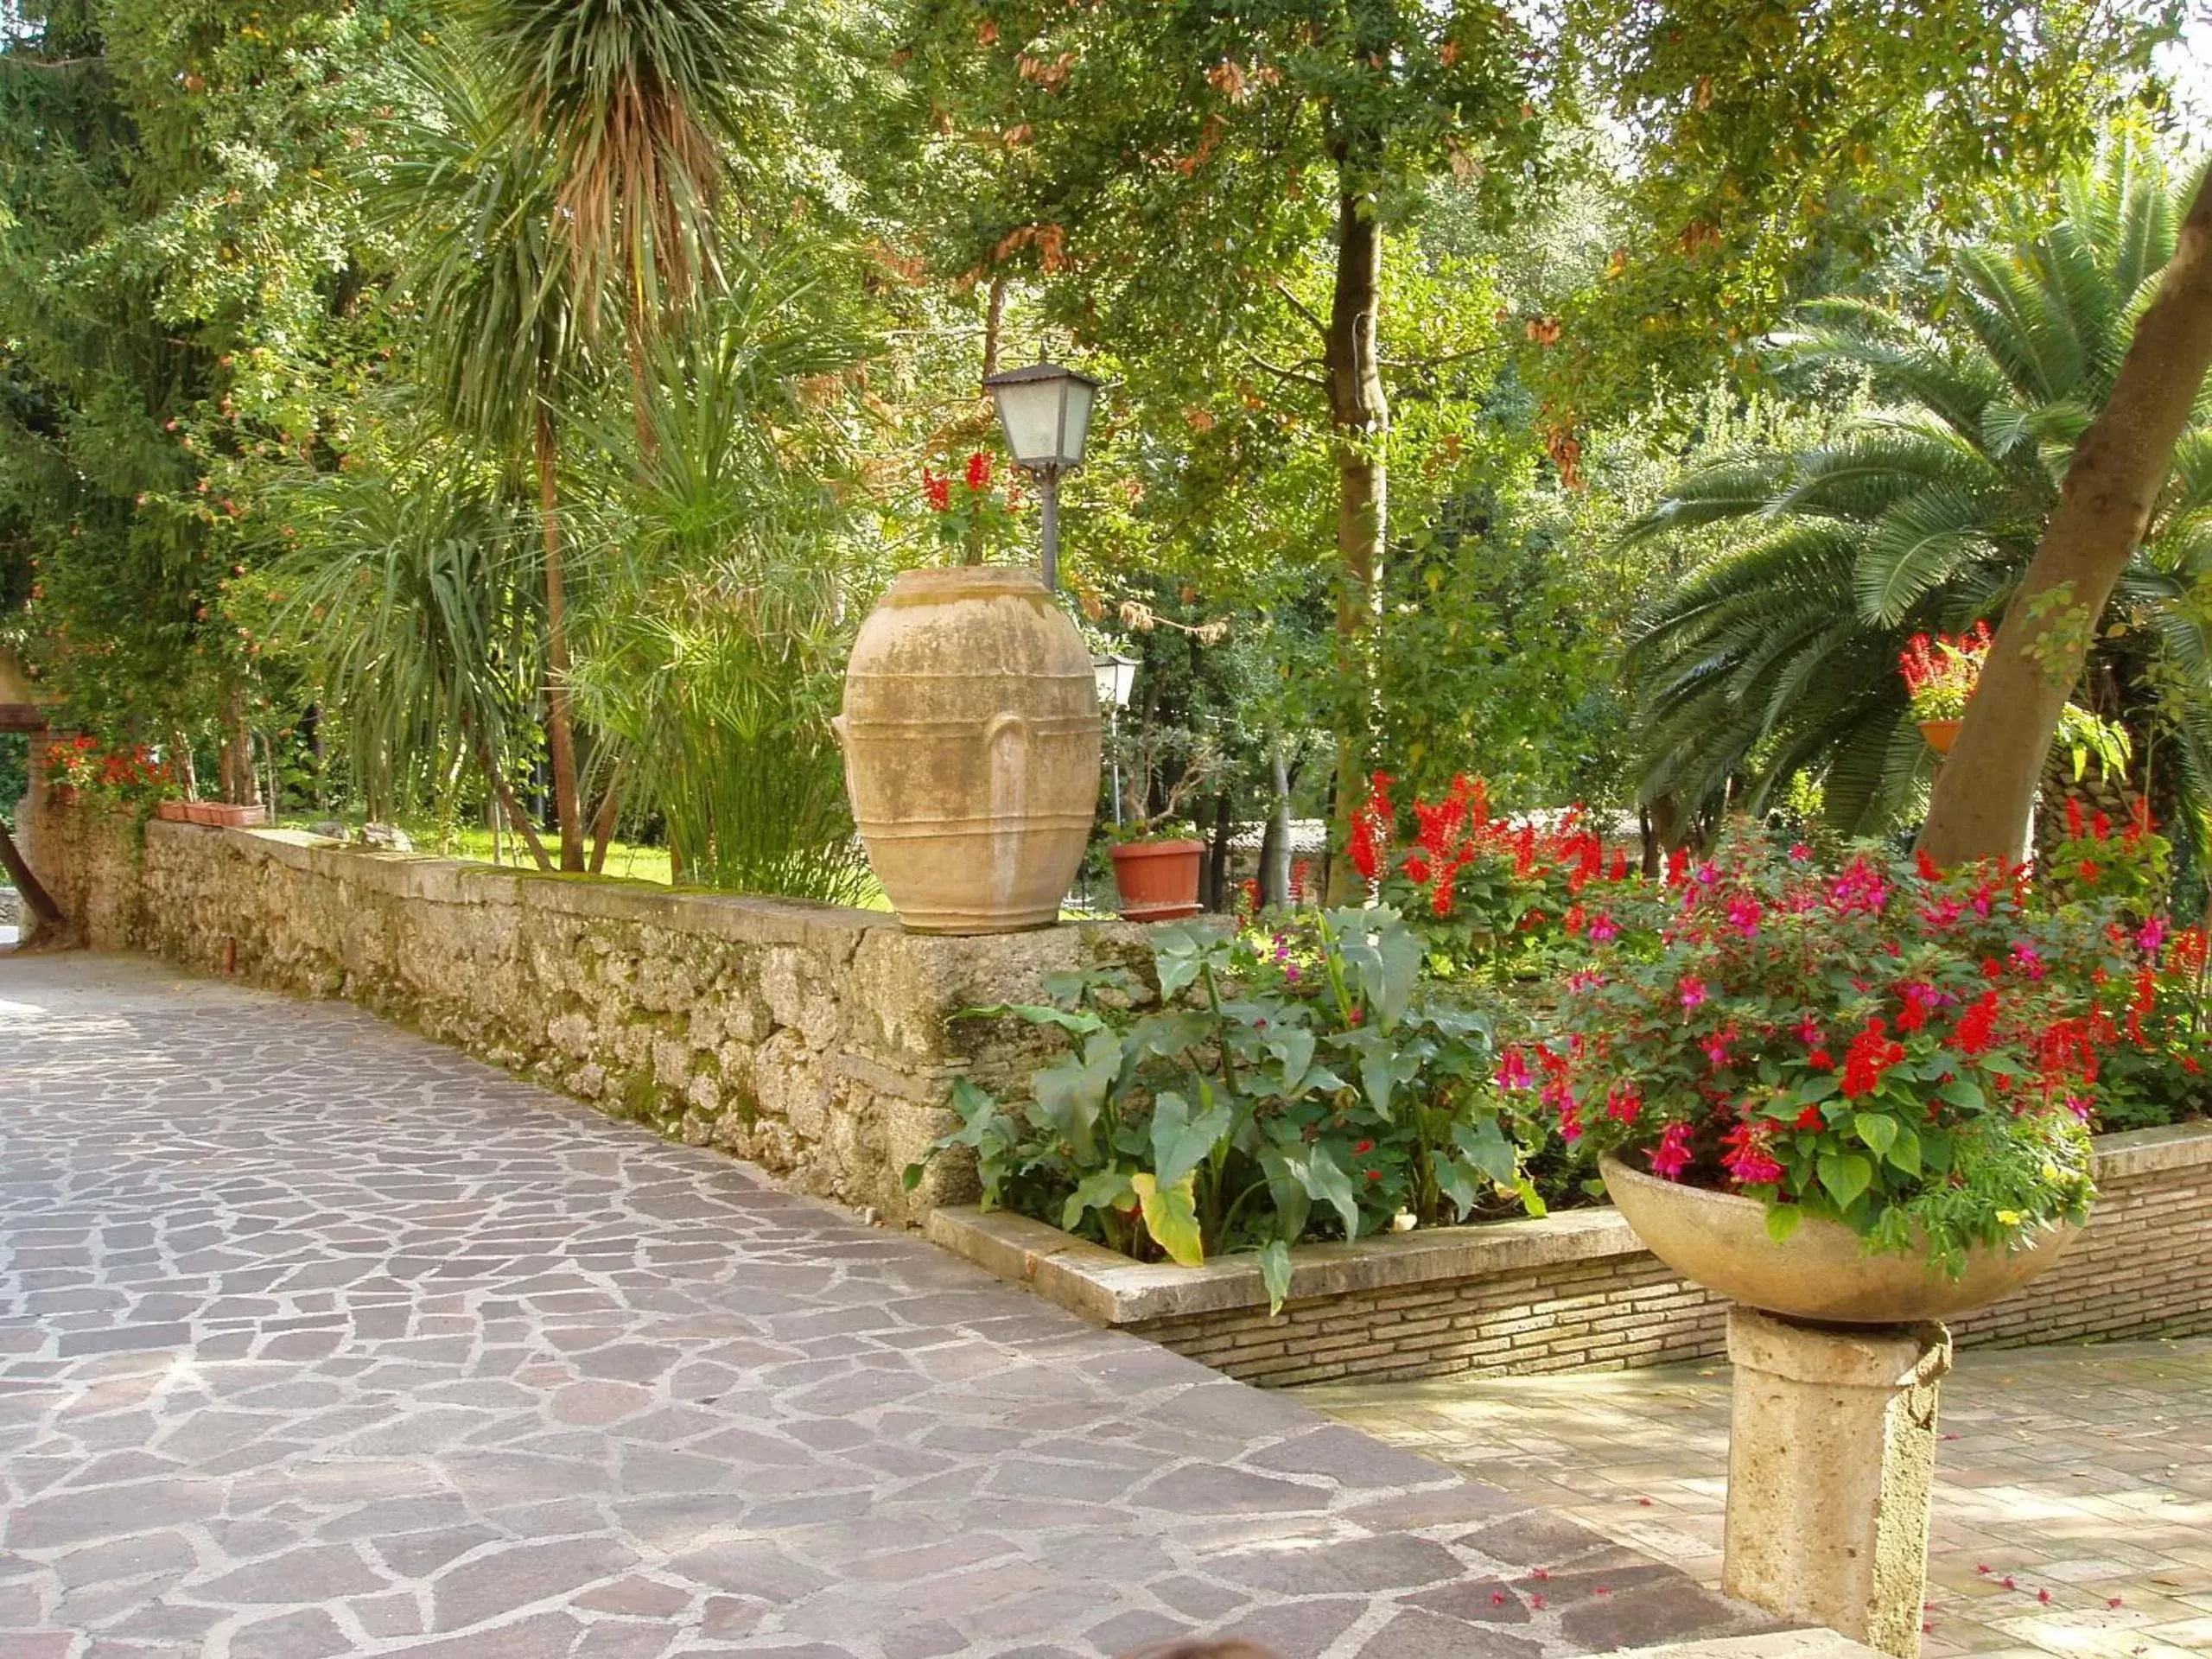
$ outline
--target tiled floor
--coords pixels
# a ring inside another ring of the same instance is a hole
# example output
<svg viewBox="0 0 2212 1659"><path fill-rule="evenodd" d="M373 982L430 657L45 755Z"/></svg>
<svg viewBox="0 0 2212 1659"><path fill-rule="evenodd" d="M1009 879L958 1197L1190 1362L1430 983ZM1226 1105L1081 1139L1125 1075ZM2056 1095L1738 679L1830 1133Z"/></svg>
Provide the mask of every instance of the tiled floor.
<svg viewBox="0 0 2212 1659"><path fill-rule="evenodd" d="M1965 1653L2075 1659L2171 1659L2212 1654L2212 1339L2056 1349L1963 1351L1943 1389L1941 1459L1934 1516L1925 1659ZM1334 1387L1300 1391L1305 1402L1394 1444L1437 1458L1681 1566L1708 1586L1719 1583L1727 1443L1727 1367L1718 1364L1599 1376Z"/></svg>
<svg viewBox="0 0 2212 1659"><path fill-rule="evenodd" d="M711 1153L664 1144L352 1010L181 978L135 958L0 955L0 1654L6 1659L290 1659L402 1652L458 1659L647 1659L664 1654L1096 1656L1173 1631L1236 1629L1297 1655L1533 1659L1764 1626L1684 1576L1497 1488L1477 1484L1138 1340L1097 1331L912 1238L871 1230Z"/></svg>

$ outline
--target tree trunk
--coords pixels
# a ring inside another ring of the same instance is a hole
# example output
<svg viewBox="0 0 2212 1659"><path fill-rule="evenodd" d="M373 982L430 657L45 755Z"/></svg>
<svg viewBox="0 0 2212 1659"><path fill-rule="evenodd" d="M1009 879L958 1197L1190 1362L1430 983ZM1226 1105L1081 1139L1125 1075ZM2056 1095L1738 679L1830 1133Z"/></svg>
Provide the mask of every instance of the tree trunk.
<svg viewBox="0 0 2212 1659"><path fill-rule="evenodd" d="M618 764L603 793L594 819L588 868L589 873L595 875L602 873L607 852L618 824L620 795L626 782L626 767Z"/></svg>
<svg viewBox="0 0 2212 1659"><path fill-rule="evenodd" d="M987 379L999 372L1002 325L1007 288L1006 278L1000 275L992 280L988 291L983 343L982 375Z"/></svg>
<svg viewBox="0 0 2212 1659"><path fill-rule="evenodd" d="M259 777L252 753L251 734L245 722L244 690L234 683L225 685L219 695L219 715L222 733L219 752L219 782L222 800L232 804L250 806L258 804L260 797Z"/></svg>
<svg viewBox="0 0 2212 1659"><path fill-rule="evenodd" d="M1375 639L1387 525L1387 469L1383 446L1389 415L1380 370L1377 335L1383 235L1376 216L1382 156L1380 141L1367 130L1345 130L1330 142L1338 176L1338 245L1332 300L1324 353L1338 488L1336 538L1339 563L1336 615L1337 729L1332 852L1349 846L1352 817L1366 798L1375 724ZM1348 858L1332 856L1327 898L1332 905L1352 900L1358 878Z"/></svg>
<svg viewBox="0 0 2212 1659"><path fill-rule="evenodd" d="M1270 810L1263 835L1260 857L1260 876L1262 906L1268 907L1287 906L1295 901L1291 891L1292 867L1290 803L1290 786L1281 735L1270 738L1268 754L1270 772Z"/></svg>
<svg viewBox="0 0 2212 1659"><path fill-rule="evenodd" d="M550 870L553 864L529 817L513 794L486 742L478 734L471 734L477 761L494 799L512 830L524 840L540 870ZM493 854L497 859L496 842Z"/></svg>
<svg viewBox="0 0 2212 1659"><path fill-rule="evenodd" d="M1214 823L1201 875L1202 902L1207 910L1218 912L1232 910L1232 886L1230 877L1230 842L1234 829L1234 802L1226 791L1217 798Z"/></svg>
<svg viewBox="0 0 2212 1659"><path fill-rule="evenodd" d="M556 450L550 411L541 403L536 413L536 457L544 556L547 626L547 726L561 851L561 869L569 873L583 873L586 864L567 685L569 664L566 629L564 575L557 512Z"/></svg>
<svg viewBox="0 0 2212 1659"><path fill-rule="evenodd" d="M2117 582L2147 528L2156 499L2171 469L2174 448L2212 361L2212 170L2207 170L2153 300L2141 315L2105 407L2077 442L2056 510L1986 658L1955 746L1939 770L1919 848L1941 865L2021 855L2039 777L2064 704L2082 671L2090 641Z"/></svg>

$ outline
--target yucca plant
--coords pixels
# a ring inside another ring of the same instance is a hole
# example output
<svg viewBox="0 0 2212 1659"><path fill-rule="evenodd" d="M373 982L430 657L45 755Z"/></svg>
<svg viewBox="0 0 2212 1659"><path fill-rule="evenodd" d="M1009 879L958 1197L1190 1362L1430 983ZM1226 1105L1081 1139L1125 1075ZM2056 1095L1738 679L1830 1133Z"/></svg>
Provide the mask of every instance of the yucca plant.
<svg viewBox="0 0 2212 1659"><path fill-rule="evenodd" d="M1629 537L1700 530L1710 550L1654 611L1630 652L1647 797L1710 810L1732 788L1736 803L1760 810L1798 774L1820 775L1828 817L1855 834L1884 831L1912 811L1931 760L1911 722L1897 655L1915 633L1958 632L2001 613L2051 512L2075 441L2102 404L2150 289L2171 253L2190 181L2144 144L2114 141L2098 162L2065 181L2059 219L2036 233L1961 249L1940 301L1910 310L1846 299L1810 305L1778 346L1802 370L1840 372L1864 384L1865 401L1825 445L1802 450L1732 454L1678 480ZM2164 774L2133 781L2202 824L2212 786L2212 400L2202 400L2132 569L2099 627L2083 700L2131 729L2140 760Z"/></svg>
<svg viewBox="0 0 2212 1659"><path fill-rule="evenodd" d="M531 747L543 668L542 596L527 512L481 468L448 459L406 479L331 474L302 489L289 504L310 549L276 566L270 581L286 594L276 616L276 640L299 659L318 699L340 716L358 790L373 817L389 817L449 788L463 766L474 767L543 869L550 861L507 780Z"/></svg>

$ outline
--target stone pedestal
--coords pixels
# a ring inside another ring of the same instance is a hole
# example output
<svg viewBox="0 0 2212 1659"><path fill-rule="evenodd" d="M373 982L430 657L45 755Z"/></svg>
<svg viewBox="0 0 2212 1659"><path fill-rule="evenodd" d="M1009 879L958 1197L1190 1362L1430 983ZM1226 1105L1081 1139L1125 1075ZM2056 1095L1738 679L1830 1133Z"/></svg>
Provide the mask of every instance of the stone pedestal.
<svg viewBox="0 0 2212 1659"><path fill-rule="evenodd" d="M1951 1339L1942 1325L1850 1326L1805 1325L1735 1305L1729 1314L1728 1348L1734 1371L1723 1586L1726 1592L1795 1621L1832 1628L1900 1659L1914 1659L1919 1651L1936 1430L1938 1381L1951 1365Z"/></svg>

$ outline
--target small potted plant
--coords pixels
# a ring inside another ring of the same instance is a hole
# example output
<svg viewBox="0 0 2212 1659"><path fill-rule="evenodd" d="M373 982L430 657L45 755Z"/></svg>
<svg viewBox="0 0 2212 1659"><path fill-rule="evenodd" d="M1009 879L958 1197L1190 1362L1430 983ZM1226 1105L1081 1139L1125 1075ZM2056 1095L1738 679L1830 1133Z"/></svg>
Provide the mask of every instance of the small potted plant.
<svg viewBox="0 0 2212 1659"><path fill-rule="evenodd" d="M1910 713L1929 747L1939 755L1948 755L1963 723L1966 706L1978 681L1981 665L1993 639L1984 621L1962 636L1915 634L1899 657L1900 670L1907 685Z"/></svg>
<svg viewBox="0 0 2212 1659"><path fill-rule="evenodd" d="M1607 1190L1648 1248L1685 1276L1751 1306L1798 1319L1879 1325L1942 1318L1997 1300L2045 1269L2085 1221L2093 1196L2088 1131L2101 1060L2137 1029L2159 944L2108 899L2046 903L2018 868L1980 867L1953 873L1863 848L1838 872L1819 869L1808 851L1739 831L1662 892L1656 943L1601 946L1567 985L1550 1038L1503 1056L1501 1083L1539 1091L1567 1140L1596 1159Z"/></svg>
<svg viewBox="0 0 2212 1659"><path fill-rule="evenodd" d="M1109 854L1119 897L1119 914L1130 922L1176 921L1201 912L1198 889L1205 842L1194 837L1187 823L1166 818L1141 821L1129 828L1110 831Z"/></svg>

